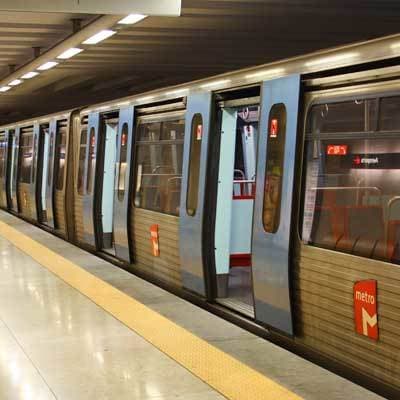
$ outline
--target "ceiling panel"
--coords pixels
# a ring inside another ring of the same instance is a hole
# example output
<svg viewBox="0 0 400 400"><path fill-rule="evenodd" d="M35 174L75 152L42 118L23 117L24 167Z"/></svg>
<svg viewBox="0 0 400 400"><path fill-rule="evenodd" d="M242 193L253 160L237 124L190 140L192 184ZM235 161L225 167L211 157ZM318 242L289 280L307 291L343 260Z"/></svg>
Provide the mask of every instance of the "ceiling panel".
<svg viewBox="0 0 400 400"><path fill-rule="evenodd" d="M115 35L49 71L0 96L0 122L9 121L106 100L249 66L273 61L343 44L366 40L399 32L400 2L392 0L325 1L307 0L182 0L182 17L148 17L137 24L120 31ZM71 34L71 18L82 18L84 24L90 23L95 16L68 14L0 13L0 77L6 77L10 64L20 65L29 61L33 53L32 47L39 46L45 49L56 44Z"/></svg>

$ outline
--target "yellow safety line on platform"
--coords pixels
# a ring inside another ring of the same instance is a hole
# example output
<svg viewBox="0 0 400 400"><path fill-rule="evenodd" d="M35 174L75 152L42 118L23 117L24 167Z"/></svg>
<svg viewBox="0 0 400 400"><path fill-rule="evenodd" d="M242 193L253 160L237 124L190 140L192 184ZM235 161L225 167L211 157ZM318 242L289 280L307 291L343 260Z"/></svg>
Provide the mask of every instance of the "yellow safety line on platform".
<svg viewBox="0 0 400 400"><path fill-rule="evenodd" d="M156 347L227 398L234 400L301 400L299 396L286 389L277 383L184 329L156 312L81 268L72 262L59 255L5 223L0 221L0 234L9 241L71 286L76 289Z"/></svg>

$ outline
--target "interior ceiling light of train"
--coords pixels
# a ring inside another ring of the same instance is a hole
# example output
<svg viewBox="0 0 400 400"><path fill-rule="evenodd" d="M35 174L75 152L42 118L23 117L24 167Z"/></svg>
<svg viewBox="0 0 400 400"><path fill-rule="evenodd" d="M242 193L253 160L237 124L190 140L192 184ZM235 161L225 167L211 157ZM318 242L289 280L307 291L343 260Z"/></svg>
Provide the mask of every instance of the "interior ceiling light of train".
<svg viewBox="0 0 400 400"><path fill-rule="evenodd" d="M367 40L398 32L398 17L400 13L400 3L392 1L371 1L360 7L361 1L331 1L328 6L312 0L287 0L280 2L269 0L183 0L180 16L112 15L24 12L0 12L0 124L75 107L99 102L210 76L242 68L276 61L344 44ZM357 18L353 17L357 9Z"/></svg>

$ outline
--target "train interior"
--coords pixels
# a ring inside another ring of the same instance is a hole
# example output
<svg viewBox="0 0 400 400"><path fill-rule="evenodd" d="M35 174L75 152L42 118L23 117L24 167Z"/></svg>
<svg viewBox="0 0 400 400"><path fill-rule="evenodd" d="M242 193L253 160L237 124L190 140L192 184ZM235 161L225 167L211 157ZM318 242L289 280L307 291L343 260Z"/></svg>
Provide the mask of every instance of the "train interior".
<svg viewBox="0 0 400 400"><path fill-rule="evenodd" d="M116 175L116 165L118 141L118 113L112 113L114 114L101 116L101 126L99 130L100 139L99 137L100 147L99 152L102 156L102 168L99 168L99 171L103 171L102 177L100 174L101 183L97 189L101 188L101 196L99 196L101 200L101 236L100 241L102 250L115 255L114 240L114 219L115 207L114 203Z"/></svg>
<svg viewBox="0 0 400 400"><path fill-rule="evenodd" d="M400 176L399 172L400 148L399 141L396 137L400 124L397 113L389 112L399 100L387 98L381 100L379 105L380 115L374 127L370 126L375 118L370 116L376 110L376 106L371 107L372 101L357 100L352 102L319 106L314 111L315 128L321 137L309 140L307 146L307 186L305 200L305 209L303 225L303 239L315 245L365 257L400 263L400 191ZM346 131L340 139L334 134L331 139L325 135L338 130ZM356 133L361 130L374 133Z"/></svg>
<svg viewBox="0 0 400 400"><path fill-rule="evenodd" d="M217 301L224 305L250 317L254 317L251 251L254 201L255 197L256 162L259 113L259 105L227 108L222 108L222 117L218 185L215 230L215 259L218 294Z"/></svg>

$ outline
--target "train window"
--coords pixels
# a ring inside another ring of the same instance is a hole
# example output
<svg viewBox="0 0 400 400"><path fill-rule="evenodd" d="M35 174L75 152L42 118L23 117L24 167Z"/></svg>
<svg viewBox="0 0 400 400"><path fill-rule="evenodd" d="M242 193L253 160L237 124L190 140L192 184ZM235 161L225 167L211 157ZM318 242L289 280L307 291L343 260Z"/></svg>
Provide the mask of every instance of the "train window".
<svg viewBox="0 0 400 400"><path fill-rule="evenodd" d="M320 104L312 107L309 117L310 122L307 126L307 132L322 133L363 132L373 130L373 124L375 119L376 109L376 103L375 99L371 100L359 100L355 100L337 103L330 103Z"/></svg>
<svg viewBox="0 0 400 400"><path fill-rule="evenodd" d="M33 132L31 131L24 132L23 128L21 131L21 136L19 144L19 182L24 183L30 184L32 180L32 168L33 156L32 151L33 153Z"/></svg>
<svg viewBox="0 0 400 400"><path fill-rule="evenodd" d="M181 121L165 121L162 125L161 133L160 138L162 140L183 140L184 136L184 125L179 122Z"/></svg>
<svg viewBox="0 0 400 400"><path fill-rule="evenodd" d="M139 133L138 136L138 140L141 141L157 141L160 139L161 127L161 122L151 122L153 123L148 123L140 124L138 128Z"/></svg>
<svg viewBox="0 0 400 400"><path fill-rule="evenodd" d="M379 129L385 131L389 131L400 130L400 97L388 97L380 99L380 105L379 109L380 113L379 118Z"/></svg>
<svg viewBox="0 0 400 400"><path fill-rule="evenodd" d="M197 113L192 117L191 134L189 163L188 178L187 197L186 206L187 214L193 216L195 215L197 209L198 201L199 173L200 168L202 135L203 125L203 119L201 114Z"/></svg>
<svg viewBox="0 0 400 400"><path fill-rule="evenodd" d="M308 244L366 257L400 263L400 140L396 135L381 137L375 132L356 137L351 133L330 139L312 131L306 142L305 163L306 167L302 225L302 240ZM390 124L387 120L383 124Z"/></svg>
<svg viewBox="0 0 400 400"><path fill-rule="evenodd" d="M174 119L174 120L159 122L145 122L139 123L138 130L139 133L136 145L136 163L135 167L136 187L134 202L136 207L157 211L163 213L174 215L179 215L180 194L181 190L182 168L184 119Z"/></svg>
<svg viewBox="0 0 400 400"><path fill-rule="evenodd" d="M85 164L86 159L87 143L87 130L86 128L81 130L80 144L79 155L78 176L77 179L77 190L78 194L83 195L84 195L84 186ZM53 134L52 137L54 136Z"/></svg>
<svg viewBox="0 0 400 400"><path fill-rule="evenodd" d="M128 128L128 124L124 123L122 129L121 136L121 140L120 155L119 162L118 185L118 200L123 202L124 198L126 185L126 179L127 157L127 153L128 135L129 133Z"/></svg>
<svg viewBox="0 0 400 400"><path fill-rule="evenodd" d="M57 174L56 179L56 189L62 191L64 184L64 174L66 158L66 128L60 128L58 132L56 143L55 162Z"/></svg>
<svg viewBox="0 0 400 400"><path fill-rule="evenodd" d="M93 126L90 131L89 140L88 146L89 146L88 156L87 163L87 181L86 192L87 194L91 194L93 190L94 177L95 151L96 138L95 135L95 129Z"/></svg>
<svg viewBox="0 0 400 400"><path fill-rule="evenodd" d="M272 106L269 116L269 121L267 129L267 146L265 178L264 196L263 205L263 225L266 232L275 233L278 229L280 221L281 199L284 159L286 129L286 108L284 104L280 103Z"/></svg>

